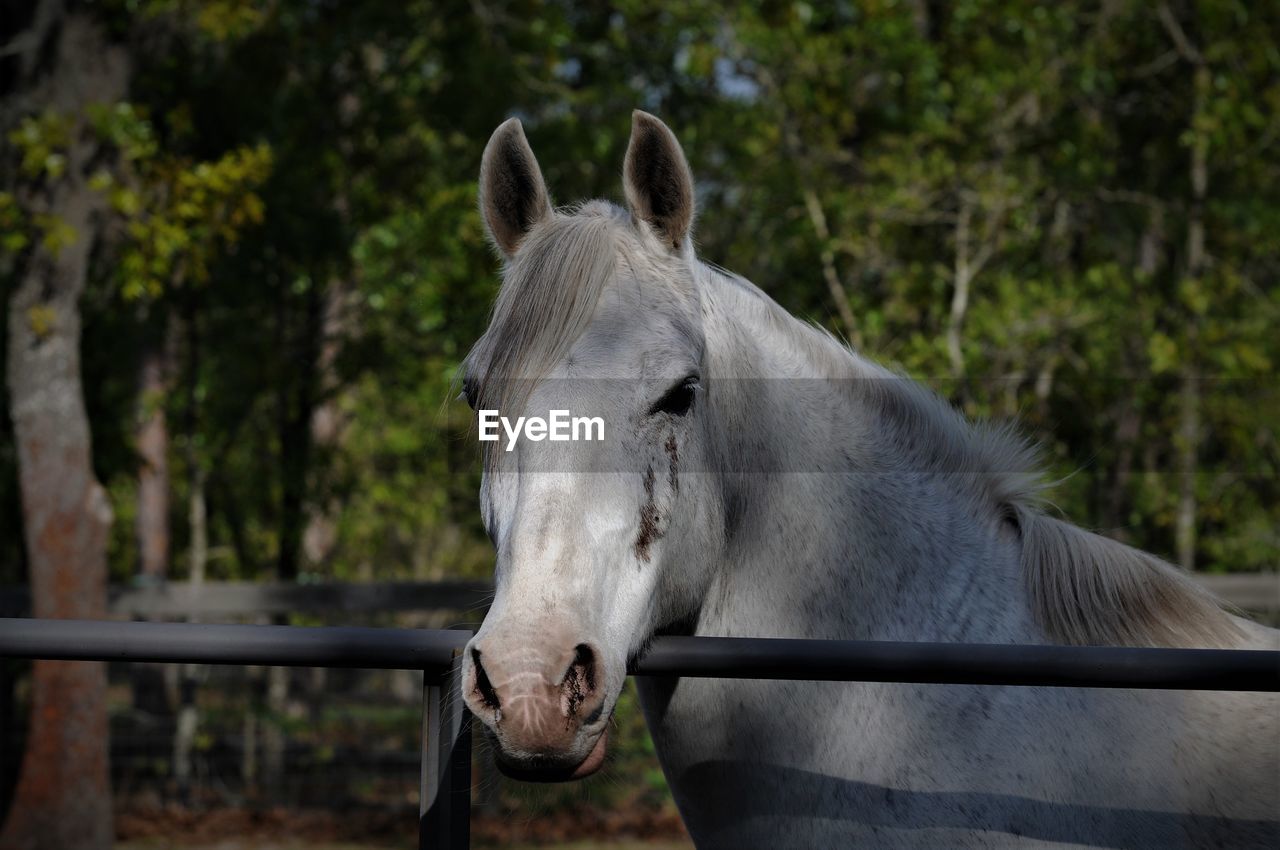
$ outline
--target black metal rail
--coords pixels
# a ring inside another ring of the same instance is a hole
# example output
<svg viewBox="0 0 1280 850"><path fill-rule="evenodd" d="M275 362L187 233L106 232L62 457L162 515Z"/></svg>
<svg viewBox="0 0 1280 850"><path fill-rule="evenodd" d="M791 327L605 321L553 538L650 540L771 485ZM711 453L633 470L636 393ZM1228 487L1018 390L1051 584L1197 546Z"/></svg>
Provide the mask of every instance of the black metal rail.
<svg viewBox="0 0 1280 850"><path fill-rule="evenodd" d="M0 618L0 656L39 659L168 662L212 664L420 669L425 673L419 847L468 847L471 754L469 720L460 700L447 697L457 687L458 659L471 633L459 630L233 625ZM1280 651L1266 651L872 642L703 637L662 637L630 672L637 675L994 685L1280 692Z"/></svg>
<svg viewBox="0 0 1280 850"><path fill-rule="evenodd" d="M927 643L700 637L660 637L633 672L643 675L736 678L1066 687L1245 691L1280 692L1280 651Z"/></svg>
<svg viewBox="0 0 1280 850"><path fill-rule="evenodd" d="M178 623L0 618L0 656L48 659L191 663L206 664L341 667L372 669L411 669L444 671L472 634L468 631L343 627L311 627L235 624Z"/></svg>
<svg viewBox="0 0 1280 850"><path fill-rule="evenodd" d="M640 675L735 678L1038 686L1250 691L1280 692L1280 651L875 642L711 637L661 637L630 672ZM470 631L385 628L317 627L20 619L0 619L0 655L29 658L218 664L418 669L444 673L471 635Z"/></svg>

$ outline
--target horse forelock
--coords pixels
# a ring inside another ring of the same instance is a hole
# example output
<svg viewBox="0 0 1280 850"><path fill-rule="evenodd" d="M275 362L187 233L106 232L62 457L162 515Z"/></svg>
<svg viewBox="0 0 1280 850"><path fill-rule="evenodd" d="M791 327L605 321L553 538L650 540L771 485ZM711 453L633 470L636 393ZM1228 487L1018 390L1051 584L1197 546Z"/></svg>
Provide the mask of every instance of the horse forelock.
<svg viewBox="0 0 1280 850"><path fill-rule="evenodd" d="M529 231L516 254L507 261L488 328L463 361L463 372L475 407L520 413L535 384L561 362L591 323L604 290L620 275L644 281L646 308L659 304L671 320L671 330L679 339L700 340L696 325L696 292L689 278L685 256L671 253L643 228L637 228L628 212L607 201L596 200L557 211ZM491 445L486 443L486 459L492 459Z"/></svg>
<svg viewBox="0 0 1280 850"><path fill-rule="evenodd" d="M619 235L626 222L626 213L611 204L597 201L557 213L533 228L503 270L503 279L488 328L463 361L468 383L473 384L477 406L500 409L520 407L531 385L547 373L588 326L601 295L617 268Z"/></svg>

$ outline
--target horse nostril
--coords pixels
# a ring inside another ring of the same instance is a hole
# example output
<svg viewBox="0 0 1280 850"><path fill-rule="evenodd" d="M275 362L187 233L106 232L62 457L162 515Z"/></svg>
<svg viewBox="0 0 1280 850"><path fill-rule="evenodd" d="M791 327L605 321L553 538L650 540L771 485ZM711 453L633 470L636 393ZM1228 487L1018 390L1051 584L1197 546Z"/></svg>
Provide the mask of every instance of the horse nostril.
<svg viewBox="0 0 1280 850"><path fill-rule="evenodd" d="M593 692L596 687L596 667L595 654L592 648L586 644L579 644L575 649L574 668L580 671L587 690Z"/></svg>
<svg viewBox="0 0 1280 850"><path fill-rule="evenodd" d="M481 662L481 653L477 648L471 648L472 660L475 672L475 686L474 690L479 699L487 708L496 711L500 708L500 702L497 694L493 687Z"/></svg>
<svg viewBox="0 0 1280 850"><path fill-rule="evenodd" d="M573 717L584 703L591 701L596 695L597 688L596 659L594 650L588 644L579 644L575 649L575 657L565 675L562 687L563 701L562 706L567 717Z"/></svg>

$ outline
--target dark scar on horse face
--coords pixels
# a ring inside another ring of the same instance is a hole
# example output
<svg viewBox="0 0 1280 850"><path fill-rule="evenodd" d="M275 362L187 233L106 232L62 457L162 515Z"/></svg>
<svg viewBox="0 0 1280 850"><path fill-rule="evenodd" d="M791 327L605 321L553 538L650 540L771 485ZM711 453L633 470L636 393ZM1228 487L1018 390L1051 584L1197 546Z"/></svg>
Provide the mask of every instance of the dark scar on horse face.
<svg viewBox="0 0 1280 850"><path fill-rule="evenodd" d="M640 530L635 545L636 554L645 563L650 562L650 548L654 540L662 536L658 526L659 517L654 498L654 487L655 477L653 466L648 466L643 480L646 499L640 510Z"/></svg>
<svg viewBox="0 0 1280 850"><path fill-rule="evenodd" d="M674 434L670 434L665 442L664 447L668 457L668 480L673 492L678 492L679 487L678 474L678 445Z"/></svg>

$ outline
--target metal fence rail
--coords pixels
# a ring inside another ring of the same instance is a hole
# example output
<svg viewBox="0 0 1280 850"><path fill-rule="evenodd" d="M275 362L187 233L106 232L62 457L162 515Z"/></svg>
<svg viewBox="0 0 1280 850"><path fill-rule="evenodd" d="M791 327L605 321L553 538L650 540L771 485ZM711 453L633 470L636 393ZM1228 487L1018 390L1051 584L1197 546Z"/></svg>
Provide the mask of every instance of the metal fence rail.
<svg viewBox="0 0 1280 850"><path fill-rule="evenodd" d="M250 665L340 667L445 671L472 634L468 631L348 627L309 627L295 626L0 618L0 656L48 659Z"/></svg>
<svg viewBox="0 0 1280 850"><path fill-rule="evenodd" d="M212 664L420 669L425 673L419 847L463 848L469 844L470 724L461 700L448 697L458 686L456 661L471 633L459 630L231 625L0 618L0 656L39 659L168 662ZM637 675L992 685L1249 691L1280 692L1280 651L1262 651L871 642L663 636L629 672Z"/></svg>
<svg viewBox="0 0 1280 850"><path fill-rule="evenodd" d="M736 678L1032 686L1249 691L1280 691L1280 651L968 644L671 636L656 638L650 650L629 672L639 675ZM52 659L427 670L444 674L472 634L466 630L202 624L0 618L0 656Z"/></svg>
<svg viewBox="0 0 1280 850"><path fill-rule="evenodd" d="M967 644L699 637L666 637L655 640L653 648L632 672L643 675L737 678L1028 686L1245 691L1280 691L1280 651Z"/></svg>

